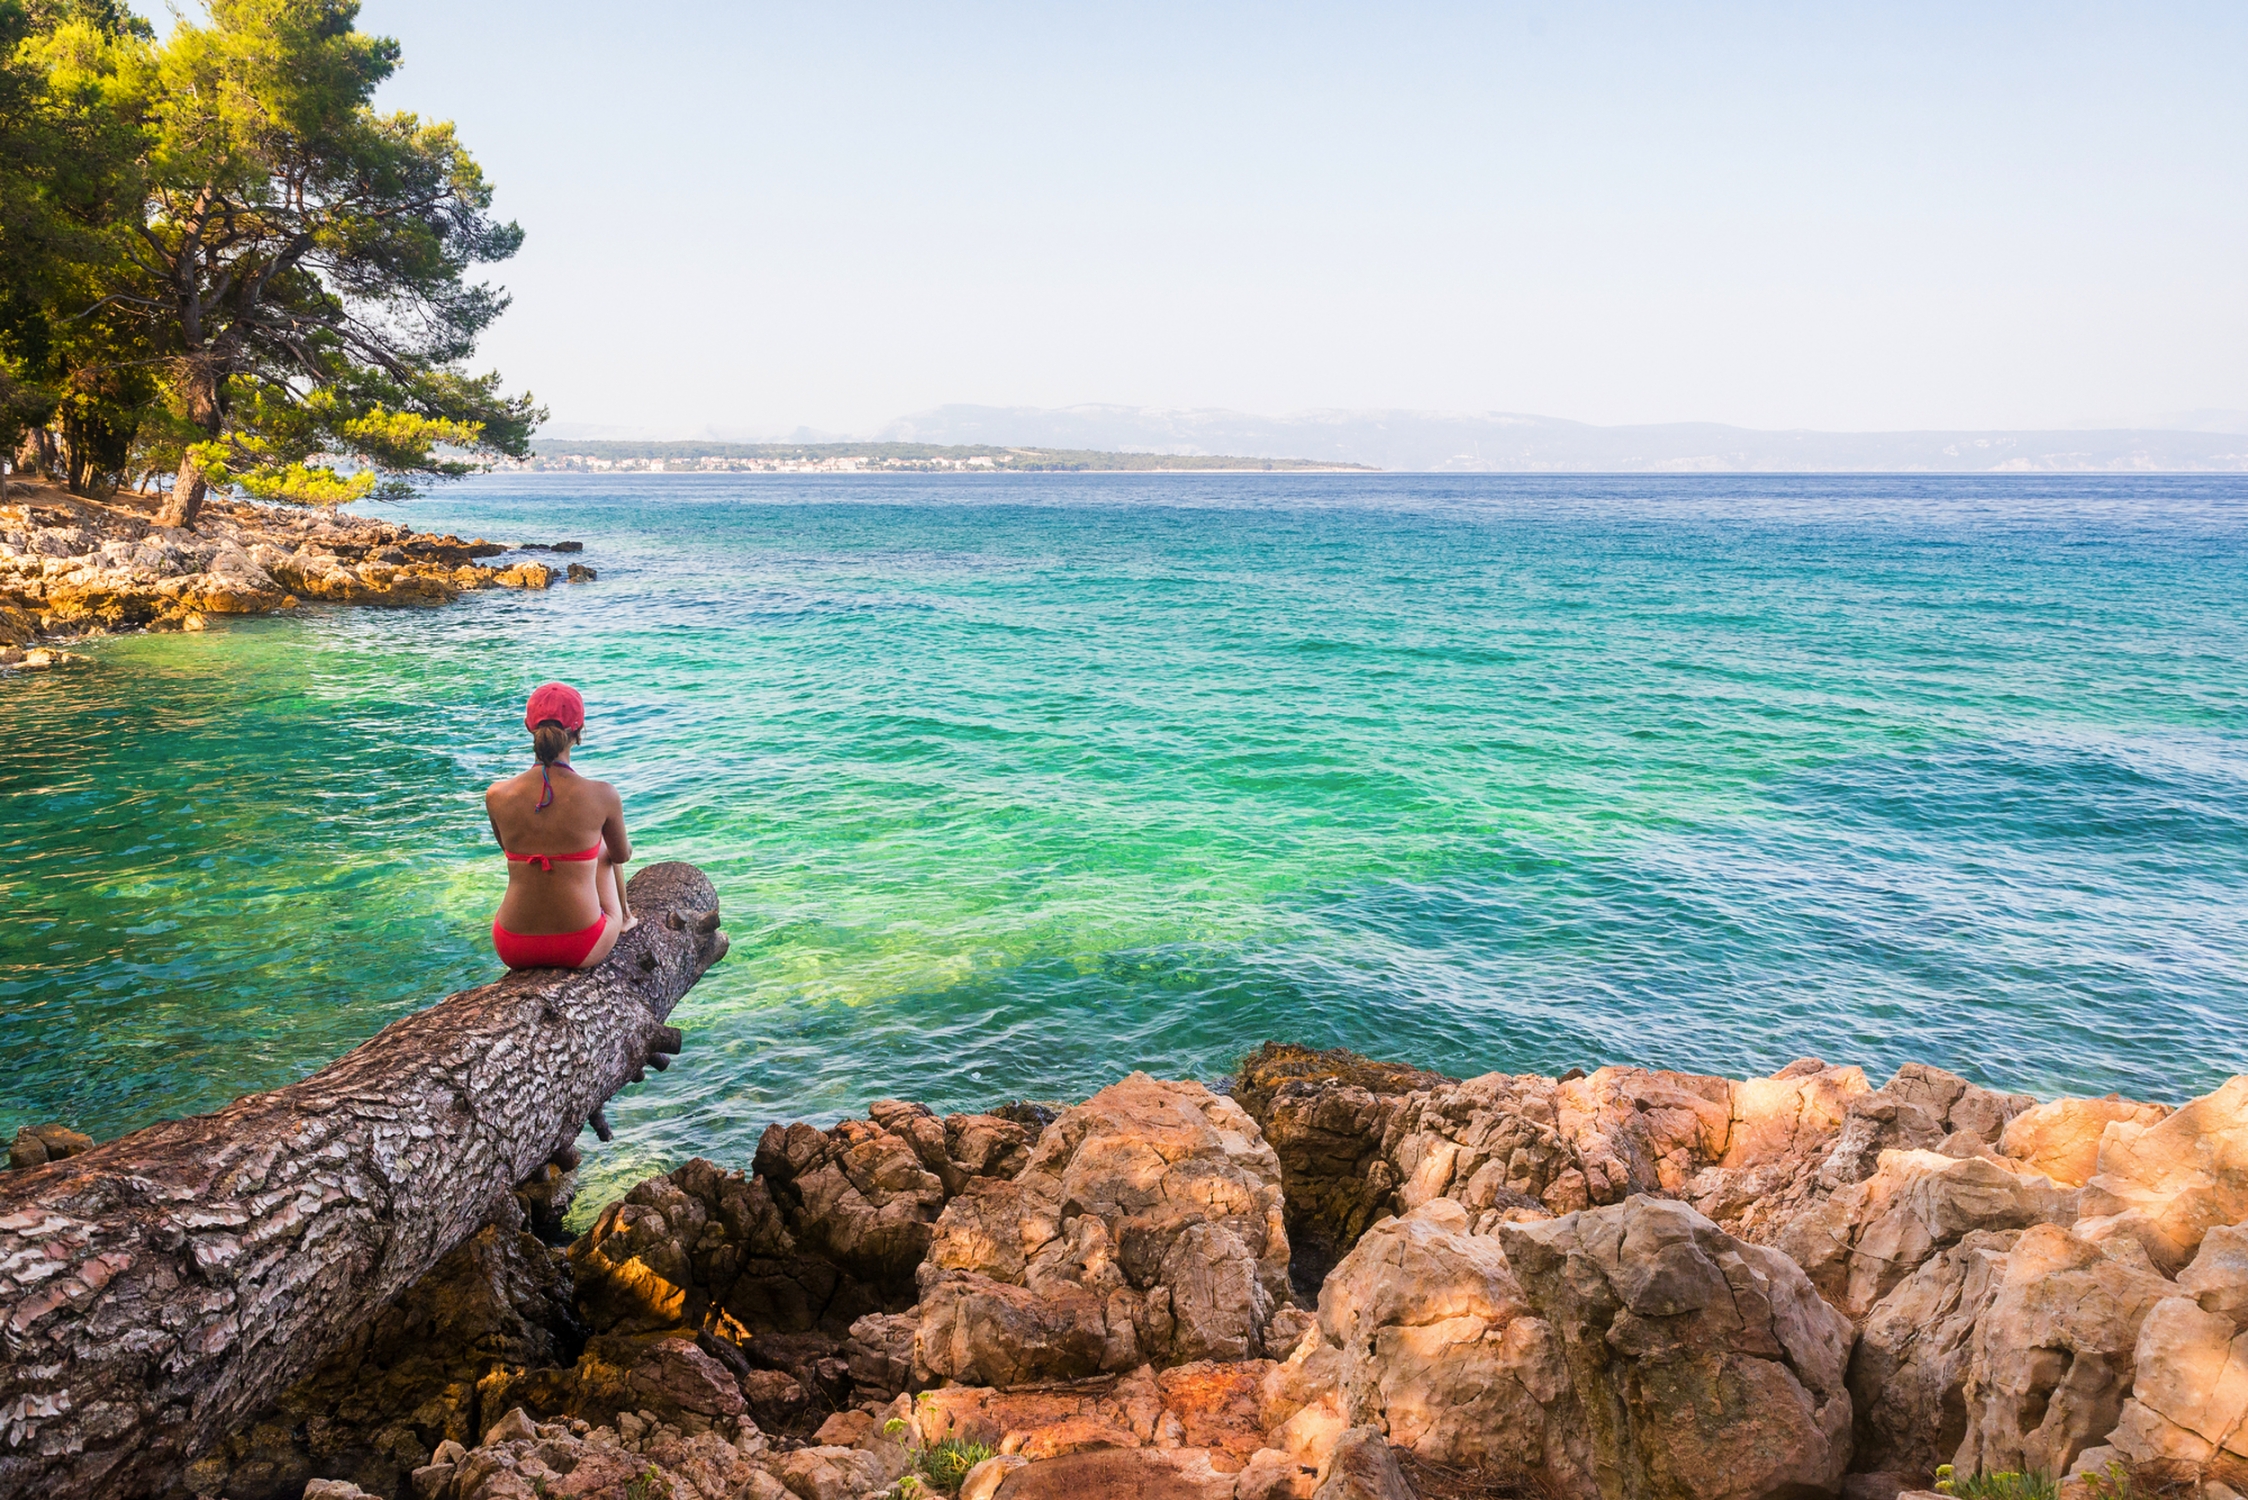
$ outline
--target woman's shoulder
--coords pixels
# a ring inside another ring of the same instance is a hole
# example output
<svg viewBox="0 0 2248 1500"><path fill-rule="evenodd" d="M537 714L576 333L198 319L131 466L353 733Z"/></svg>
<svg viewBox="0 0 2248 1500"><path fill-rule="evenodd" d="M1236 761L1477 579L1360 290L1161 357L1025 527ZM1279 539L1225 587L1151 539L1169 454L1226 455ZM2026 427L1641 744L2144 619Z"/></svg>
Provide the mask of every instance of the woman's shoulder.
<svg viewBox="0 0 2248 1500"><path fill-rule="evenodd" d="M494 780L487 788L485 795L488 802L505 796L519 789L528 773L517 773Z"/></svg>

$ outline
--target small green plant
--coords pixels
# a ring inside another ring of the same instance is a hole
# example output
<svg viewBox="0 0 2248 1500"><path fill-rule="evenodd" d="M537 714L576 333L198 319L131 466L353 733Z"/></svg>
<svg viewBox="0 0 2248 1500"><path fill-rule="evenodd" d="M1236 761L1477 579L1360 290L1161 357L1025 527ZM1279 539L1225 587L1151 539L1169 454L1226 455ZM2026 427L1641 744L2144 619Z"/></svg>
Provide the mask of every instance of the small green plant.
<svg viewBox="0 0 2248 1500"><path fill-rule="evenodd" d="M2137 1489L2132 1475L2120 1462L2110 1462L2101 1473L2080 1476L2095 1500L2143 1500L2143 1492Z"/></svg>
<svg viewBox="0 0 2248 1500"><path fill-rule="evenodd" d="M656 1467L651 1464L627 1484L625 1491L625 1500L673 1500L673 1492Z"/></svg>
<svg viewBox="0 0 2248 1500"><path fill-rule="evenodd" d="M921 1450L917 1457L917 1465L933 1486L948 1495L956 1493L969 1471L993 1455L994 1450L985 1444L947 1437Z"/></svg>
<svg viewBox="0 0 2248 1500"><path fill-rule="evenodd" d="M1950 1464L1938 1467L1936 1487L1938 1493L1964 1500L2057 1500L2058 1484L2052 1477L2041 1474L2007 1471L1958 1477Z"/></svg>

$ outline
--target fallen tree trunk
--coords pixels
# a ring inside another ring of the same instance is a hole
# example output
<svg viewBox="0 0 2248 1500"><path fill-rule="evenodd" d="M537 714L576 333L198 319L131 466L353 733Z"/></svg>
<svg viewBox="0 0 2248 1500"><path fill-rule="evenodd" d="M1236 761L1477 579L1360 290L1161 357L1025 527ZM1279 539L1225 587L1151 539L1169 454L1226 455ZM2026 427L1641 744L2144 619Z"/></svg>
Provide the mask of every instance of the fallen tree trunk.
<svg viewBox="0 0 2248 1500"><path fill-rule="evenodd" d="M610 1096L680 1042L664 1018L725 949L713 887L692 865L651 865L629 882L629 901L641 920L598 970L530 970L460 994L400 1021L314 1076L203 1116L161 1124L46 1166L0 1175L0 1496L139 1497L169 1488L194 1458L309 1371L344 1337L486 1221L497 1200L571 1141Z"/></svg>

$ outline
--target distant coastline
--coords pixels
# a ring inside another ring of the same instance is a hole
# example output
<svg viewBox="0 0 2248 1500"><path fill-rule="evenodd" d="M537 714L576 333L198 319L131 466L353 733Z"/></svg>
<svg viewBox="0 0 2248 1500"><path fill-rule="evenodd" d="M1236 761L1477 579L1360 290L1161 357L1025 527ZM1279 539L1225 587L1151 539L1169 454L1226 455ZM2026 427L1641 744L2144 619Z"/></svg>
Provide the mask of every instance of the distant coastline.
<svg viewBox="0 0 2248 1500"><path fill-rule="evenodd" d="M1206 471L1374 472L1373 466L1337 461L902 442L744 443L677 441L556 440L535 442L531 456L513 467L544 472L923 473Z"/></svg>
<svg viewBox="0 0 2248 1500"><path fill-rule="evenodd" d="M941 469L999 467L998 454L1019 455L1007 468L1145 470L1290 468L1433 473L1600 474L2123 474L2248 472L2248 412L2212 410L2169 414L2155 425L2030 430L1766 431L1705 422L1607 426L1518 413L1333 408L1267 416L1215 408L1165 409L1104 405L1043 408L948 405L910 414L863 434L799 431L790 443L721 442L716 435L646 442L619 428L553 432L533 444L540 455L630 451L642 458L728 455L943 455L963 463L886 463L880 467ZM792 459L800 472L822 465Z"/></svg>

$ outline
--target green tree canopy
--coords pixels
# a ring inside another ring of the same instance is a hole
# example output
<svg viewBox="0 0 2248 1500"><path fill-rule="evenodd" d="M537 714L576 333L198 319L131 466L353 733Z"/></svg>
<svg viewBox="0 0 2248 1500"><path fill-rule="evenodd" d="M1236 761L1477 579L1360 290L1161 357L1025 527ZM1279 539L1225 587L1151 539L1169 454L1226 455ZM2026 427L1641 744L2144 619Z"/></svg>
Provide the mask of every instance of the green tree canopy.
<svg viewBox="0 0 2248 1500"><path fill-rule="evenodd" d="M372 95L399 64L397 43L356 31L357 0L210 0L204 21L182 18L159 45L146 28L76 14L27 31L15 59L41 69L50 114L84 119L104 149L87 153L107 191L81 185L77 233L100 243L45 293L70 367L57 390L85 388L84 407L109 421L133 399L134 372L146 372L159 388L134 430L151 456L178 457L167 521L191 525L208 485L236 486L263 498L326 504L369 494L382 475L467 473L479 456L523 453L542 411L463 366L507 297L470 273L515 253L523 233L490 217L491 189L450 125L373 109Z"/></svg>

